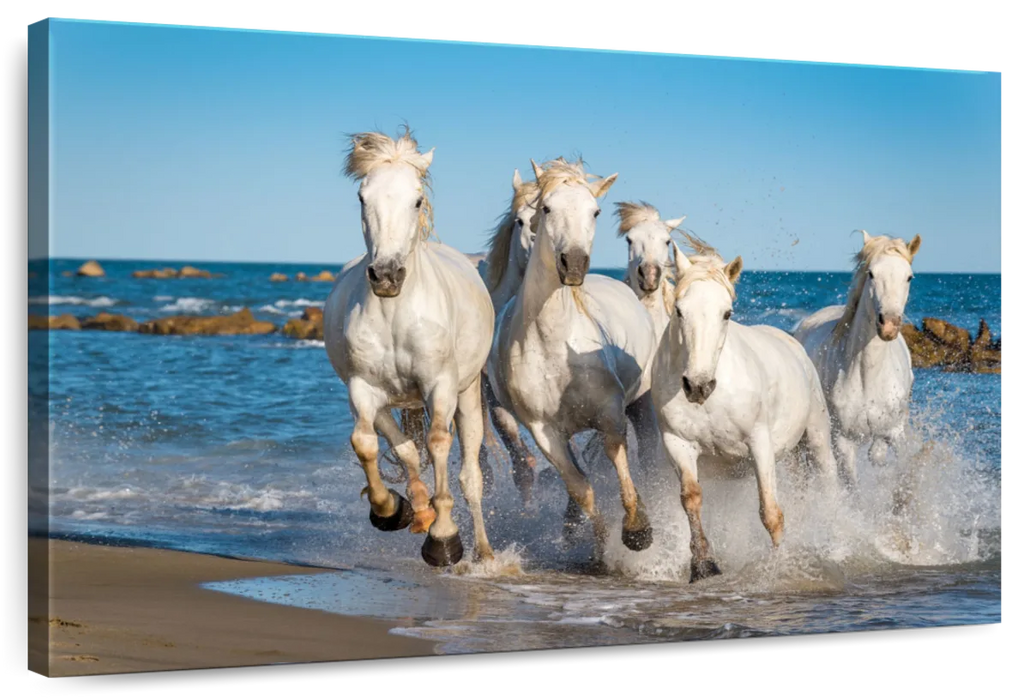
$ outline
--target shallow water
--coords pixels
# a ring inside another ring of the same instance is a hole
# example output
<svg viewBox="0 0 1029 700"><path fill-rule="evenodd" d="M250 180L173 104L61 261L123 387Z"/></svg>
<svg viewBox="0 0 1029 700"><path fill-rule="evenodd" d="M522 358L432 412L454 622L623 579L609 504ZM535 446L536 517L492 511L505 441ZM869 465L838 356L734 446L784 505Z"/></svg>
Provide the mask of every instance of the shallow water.
<svg viewBox="0 0 1029 700"><path fill-rule="evenodd" d="M343 567L346 572L217 585L234 593L341 612L405 619L398 631L441 641L445 650L506 649L1000 621L1000 377L917 370L914 397L916 436L900 463L878 473L862 458L859 501L830 502L780 469L780 497L786 517L786 545L773 554L758 517L753 479L705 483L705 526L724 576L688 585L688 531L671 474L636 468L635 477L655 526L655 543L647 552L631 553L620 544L617 480L605 457L591 457L586 467L612 531L605 558L607 574L584 570L588 542L565 543L561 525L566 496L552 468L541 471L536 499L528 510L521 506L505 463L499 462L485 503L488 533L501 556L495 567L464 566L448 572L432 572L419 561L420 537L373 530L359 493L364 479L350 449L346 390L331 369L321 344L281 337L183 338L83 331L51 333L49 390L39 373L30 376L30 412L49 423L51 467L48 484L32 474L29 521L58 535L131 539L160 546ZM103 262L107 279L60 277L80 261L55 261L32 282L29 313L125 313L140 319L180 313L228 313L244 306L277 324L324 299L330 284L267 281L272 271L317 273L323 266L216 264L202 266L227 275L213 280L134 280L130 271L165 263ZM843 300L849 275L842 273L745 273L738 288L737 319L744 323L767 323L787 329L810 310ZM938 316L972 329L983 317L1000 334L1000 275L919 275L912 287L908 317ZM914 495L907 515L895 516L891 505L901 466L914 470ZM470 524L459 495L455 512L470 551ZM44 357L29 355L44 372Z"/></svg>

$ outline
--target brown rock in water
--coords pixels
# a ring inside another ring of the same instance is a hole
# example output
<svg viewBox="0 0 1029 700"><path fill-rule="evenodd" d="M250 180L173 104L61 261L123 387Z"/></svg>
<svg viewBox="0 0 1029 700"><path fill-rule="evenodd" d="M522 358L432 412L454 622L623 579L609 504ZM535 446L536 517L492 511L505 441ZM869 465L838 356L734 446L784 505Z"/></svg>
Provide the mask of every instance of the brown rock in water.
<svg viewBox="0 0 1029 700"><path fill-rule="evenodd" d="M142 278L165 279L174 278L178 276L178 271L173 268L164 268L162 269L138 270L133 272L132 275L135 278Z"/></svg>
<svg viewBox="0 0 1029 700"><path fill-rule="evenodd" d="M297 281L308 281L308 277L304 272L300 272L296 274L295 279Z"/></svg>
<svg viewBox="0 0 1029 700"><path fill-rule="evenodd" d="M315 276L308 279L308 281L319 282L335 282L335 275L330 271L324 270Z"/></svg>
<svg viewBox="0 0 1029 700"><path fill-rule="evenodd" d="M80 330L81 326L77 318L70 314L64 314L57 316L50 316L28 315L28 330Z"/></svg>
<svg viewBox="0 0 1029 700"><path fill-rule="evenodd" d="M182 267L178 272L178 278L211 278L213 274L209 271L199 269L188 265Z"/></svg>
<svg viewBox="0 0 1029 700"><path fill-rule="evenodd" d="M323 327L323 317L322 310L317 307L307 307L300 319L292 319L286 323L283 329L283 333L287 336L293 338L307 340L324 340Z"/></svg>
<svg viewBox="0 0 1029 700"><path fill-rule="evenodd" d="M101 312L95 316L88 318L81 322L81 326L83 330L98 330L122 332L136 332L139 328L139 324L133 319L124 315Z"/></svg>
<svg viewBox="0 0 1029 700"><path fill-rule="evenodd" d="M147 334L166 335L243 335L266 334L274 332L277 328L272 322L255 320L250 310L246 308L229 316L176 316L158 319L140 324L139 332Z"/></svg>
<svg viewBox="0 0 1029 700"><path fill-rule="evenodd" d="M95 277L102 277L106 275L102 267L94 259L85 263L77 270L76 276Z"/></svg>
<svg viewBox="0 0 1029 700"><path fill-rule="evenodd" d="M937 342L948 347L957 349L963 353L967 352L971 344L970 333L966 329L960 328L940 319L932 318L923 318L923 332L927 334Z"/></svg>
<svg viewBox="0 0 1029 700"><path fill-rule="evenodd" d="M984 319L980 319L978 334L970 349L969 356L969 363L973 372L986 373L1001 373L1001 352L998 341L995 345L992 341L992 333Z"/></svg>
<svg viewBox="0 0 1029 700"><path fill-rule="evenodd" d="M69 270L65 270L60 274L64 277L71 277L75 275L75 273Z"/></svg>
<svg viewBox="0 0 1029 700"><path fill-rule="evenodd" d="M275 272L270 276L269 280L273 282L284 282L289 280L288 276L282 273Z"/></svg>

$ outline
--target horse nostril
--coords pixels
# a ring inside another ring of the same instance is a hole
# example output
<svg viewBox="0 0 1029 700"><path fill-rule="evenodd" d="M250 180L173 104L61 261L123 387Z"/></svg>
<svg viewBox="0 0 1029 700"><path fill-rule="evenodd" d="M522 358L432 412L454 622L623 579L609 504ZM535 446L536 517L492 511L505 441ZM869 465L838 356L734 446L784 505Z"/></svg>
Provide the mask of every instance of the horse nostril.
<svg viewBox="0 0 1029 700"><path fill-rule="evenodd" d="M378 274L373 267L367 267L367 275L371 282L378 282L379 278Z"/></svg>
<svg viewBox="0 0 1029 700"><path fill-rule="evenodd" d="M567 269L568 265L568 263L567 254L563 253L560 256L560 263L563 268Z"/></svg>
<svg viewBox="0 0 1029 700"><path fill-rule="evenodd" d="M881 312L878 316L878 321L880 325L884 325L885 324L885 320L884 316Z"/></svg>
<svg viewBox="0 0 1029 700"><path fill-rule="evenodd" d="M703 393L705 398L709 397L715 389L717 384L717 380L713 379L704 387Z"/></svg>
<svg viewBox="0 0 1029 700"><path fill-rule="evenodd" d="M684 388L687 393L692 393L692 386L689 379L684 376L683 379L683 384Z"/></svg>

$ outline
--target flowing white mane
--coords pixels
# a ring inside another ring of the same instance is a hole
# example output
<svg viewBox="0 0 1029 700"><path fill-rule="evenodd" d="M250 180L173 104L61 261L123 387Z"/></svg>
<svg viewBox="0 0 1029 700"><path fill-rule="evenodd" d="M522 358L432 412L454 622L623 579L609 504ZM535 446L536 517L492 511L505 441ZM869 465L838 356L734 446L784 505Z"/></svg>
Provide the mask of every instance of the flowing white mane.
<svg viewBox="0 0 1029 700"><path fill-rule="evenodd" d="M676 299L681 298L692 283L703 280L711 280L717 282L725 288L732 299L736 299L735 287L726 272L726 264L716 249L695 236L688 234L683 234L687 244L694 251L694 255L686 256L691 264L685 271L677 271L677 280L674 294Z"/></svg>
<svg viewBox="0 0 1029 700"><path fill-rule="evenodd" d="M616 203L618 218L619 216L618 236L623 237L633 228L642 223L653 221L660 221L660 216L658 210L653 206L646 202L641 201L639 202L620 202Z"/></svg>
<svg viewBox="0 0 1029 700"><path fill-rule="evenodd" d="M496 227L490 236L486 261L487 268L486 279L486 285L489 291L493 292L501 282L506 271L510 255L510 250L517 211L535 201L539 193L539 189L535 181L521 183L514 191L509 210L501 216Z"/></svg>

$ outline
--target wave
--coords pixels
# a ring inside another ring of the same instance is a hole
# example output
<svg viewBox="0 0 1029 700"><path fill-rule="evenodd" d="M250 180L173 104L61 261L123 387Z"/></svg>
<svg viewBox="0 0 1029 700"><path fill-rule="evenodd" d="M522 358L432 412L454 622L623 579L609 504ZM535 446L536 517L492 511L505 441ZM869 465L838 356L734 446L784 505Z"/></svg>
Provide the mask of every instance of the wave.
<svg viewBox="0 0 1029 700"><path fill-rule="evenodd" d="M56 295L52 296L36 296L28 298L28 305L68 305L98 307L109 307L118 304L119 300L106 296L102 296L90 299L74 296L65 296Z"/></svg>
<svg viewBox="0 0 1029 700"><path fill-rule="evenodd" d="M293 300L289 300L281 299L275 302L274 306L280 309L290 307L306 307L311 306L320 307L324 307L324 300L319 301L311 300L304 298Z"/></svg>
<svg viewBox="0 0 1029 700"><path fill-rule="evenodd" d="M210 299L190 297L177 298L174 303L165 305L161 307L161 311L172 312L186 312L195 313L203 311L215 302Z"/></svg>

